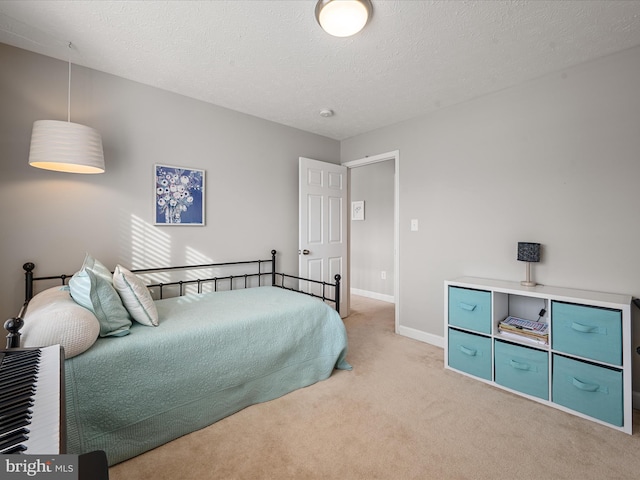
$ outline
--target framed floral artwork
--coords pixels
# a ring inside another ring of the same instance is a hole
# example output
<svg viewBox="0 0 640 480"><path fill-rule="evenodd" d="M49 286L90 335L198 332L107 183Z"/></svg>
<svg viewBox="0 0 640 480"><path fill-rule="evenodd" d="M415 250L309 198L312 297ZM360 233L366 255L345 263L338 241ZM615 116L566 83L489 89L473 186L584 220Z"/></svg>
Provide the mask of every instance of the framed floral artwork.
<svg viewBox="0 0 640 480"><path fill-rule="evenodd" d="M172 225L203 226L205 222L205 171L193 168L154 164L155 178L155 225Z"/></svg>

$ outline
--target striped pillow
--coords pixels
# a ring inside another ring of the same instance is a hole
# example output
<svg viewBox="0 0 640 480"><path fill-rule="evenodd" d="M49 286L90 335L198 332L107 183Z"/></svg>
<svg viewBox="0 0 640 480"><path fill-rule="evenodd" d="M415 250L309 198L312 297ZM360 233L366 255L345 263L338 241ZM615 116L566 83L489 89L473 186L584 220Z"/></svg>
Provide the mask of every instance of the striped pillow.
<svg viewBox="0 0 640 480"><path fill-rule="evenodd" d="M152 297L148 289L142 280L136 275L120 265L117 265L113 275L113 283L116 290L120 296L125 307L133 319L139 323L149 326L158 326L158 314L156 306Z"/></svg>

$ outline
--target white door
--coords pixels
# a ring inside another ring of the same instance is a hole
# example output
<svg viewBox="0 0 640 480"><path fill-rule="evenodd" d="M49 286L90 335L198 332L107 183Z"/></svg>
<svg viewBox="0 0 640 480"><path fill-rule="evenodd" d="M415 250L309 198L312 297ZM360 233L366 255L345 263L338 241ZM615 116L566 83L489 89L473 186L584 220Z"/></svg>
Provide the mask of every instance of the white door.
<svg viewBox="0 0 640 480"><path fill-rule="evenodd" d="M343 317L348 315L348 299L346 295L347 249L347 168L343 166L300 157L299 162L299 276L306 278L334 283L335 274L341 275L340 303L340 312ZM302 281L299 288L322 296L322 285ZM334 298L334 292L326 291L327 296Z"/></svg>

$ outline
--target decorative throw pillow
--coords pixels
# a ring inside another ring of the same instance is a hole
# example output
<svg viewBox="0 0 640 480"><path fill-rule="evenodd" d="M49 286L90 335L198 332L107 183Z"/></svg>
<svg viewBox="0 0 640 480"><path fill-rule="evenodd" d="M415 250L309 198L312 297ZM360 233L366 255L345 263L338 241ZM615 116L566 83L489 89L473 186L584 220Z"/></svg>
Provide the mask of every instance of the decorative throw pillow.
<svg viewBox="0 0 640 480"><path fill-rule="evenodd" d="M69 282L71 296L76 302L94 313L100 323L100 337L128 335L131 324L130 317L112 283L112 276L107 268L88 254L87 254L81 270L72 276Z"/></svg>
<svg viewBox="0 0 640 480"><path fill-rule="evenodd" d="M147 287L139 277L121 265L117 265L113 275L113 284L121 299L126 309L134 320L144 325L151 326L158 326L158 315L156 306Z"/></svg>
<svg viewBox="0 0 640 480"><path fill-rule="evenodd" d="M26 347L43 347L60 344L64 348L65 358L71 358L82 353L91 347L98 337L100 330L100 325L96 317L88 310L77 304L70 296L69 287L52 287L34 296L29 303L24 318L24 325L22 329L21 346Z"/></svg>

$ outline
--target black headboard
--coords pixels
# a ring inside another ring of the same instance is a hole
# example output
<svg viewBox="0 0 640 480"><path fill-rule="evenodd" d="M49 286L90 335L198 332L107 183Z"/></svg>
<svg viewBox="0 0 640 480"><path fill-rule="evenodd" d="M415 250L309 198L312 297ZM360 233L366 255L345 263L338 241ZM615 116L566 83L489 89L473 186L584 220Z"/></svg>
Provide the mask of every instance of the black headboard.
<svg viewBox="0 0 640 480"><path fill-rule="evenodd" d="M276 267L276 250L271 250L271 259L263 260L254 260L178 266L143 269L132 269L131 272L141 275L163 272L192 271L210 268L219 268L256 265L257 269L250 270L246 273L155 283L149 283L147 287L158 292L157 297L162 298L166 289L170 287L177 288L179 296L183 296L188 285L196 285L197 293L201 293L204 285L213 285L213 290L217 292L220 285L225 285L227 289L242 288L247 288L249 280L257 278L258 285L262 285L262 277L270 277L270 285L308 295L333 303L336 310L340 310L340 275L335 275L333 283L300 277L277 272ZM20 343L20 330L24 324L23 320L28 304L34 293L34 283L40 281L58 281L64 286L73 275L65 274L38 277L34 276L35 264L27 261L23 266L25 274L25 295L24 302L17 316L6 321L4 327L9 333L7 337L7 348L18 348ZM299 281L315 283L321 286L321 293L317 293L301 290L299 286ZM334 290L331 298L331 290Z"/></svg>

